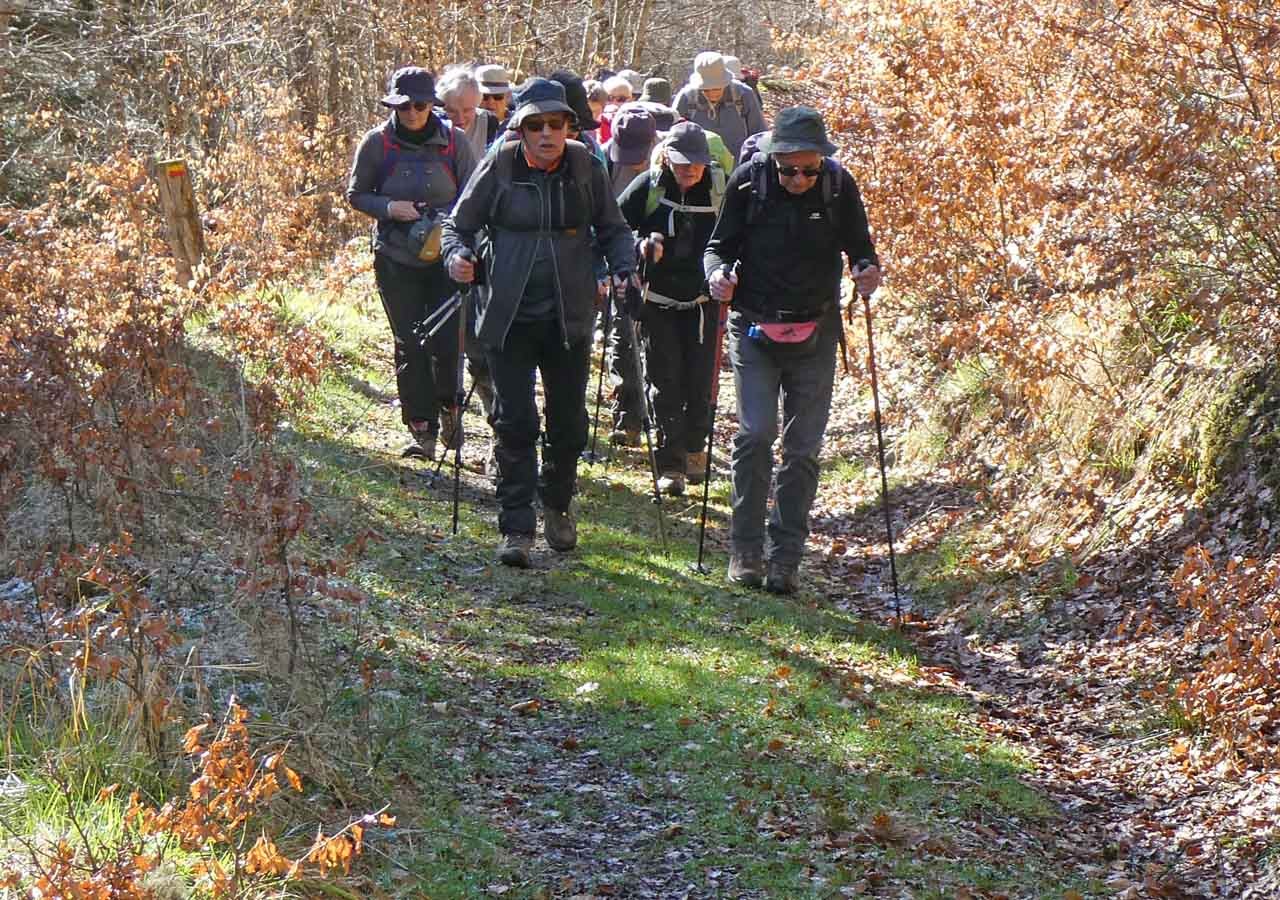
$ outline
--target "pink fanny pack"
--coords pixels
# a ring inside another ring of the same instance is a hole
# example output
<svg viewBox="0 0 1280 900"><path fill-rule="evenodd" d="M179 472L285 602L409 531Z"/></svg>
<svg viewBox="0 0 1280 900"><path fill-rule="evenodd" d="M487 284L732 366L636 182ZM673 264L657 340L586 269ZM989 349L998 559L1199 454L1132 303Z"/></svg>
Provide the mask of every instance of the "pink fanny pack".
<svg viewBox="0 0 1280 900"><path fill-rule="evenodd" d="M783 323L757 323L757 327L770 342L780 344L794 344L803 343L811 339L818 326L818 321L809 321L807 322Z"/></svg>

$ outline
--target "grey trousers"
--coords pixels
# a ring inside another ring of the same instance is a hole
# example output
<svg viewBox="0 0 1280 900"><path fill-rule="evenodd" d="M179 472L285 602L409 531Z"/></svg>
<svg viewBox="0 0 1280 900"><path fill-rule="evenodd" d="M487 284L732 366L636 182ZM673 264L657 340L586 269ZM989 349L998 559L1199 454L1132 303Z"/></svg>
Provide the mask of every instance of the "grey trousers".
<svg viewBox="0 0 1280 900"><path fill-rule="evenodd" d="M735 552L762 553L781 564L799 564L809 531L809 513L816 494L819 474L818 458L827 424L834 380L836 349L840 324L838 309L834 309L820 322L817 346L807 352L769 348L746 334L750 323L735 311L728 322L729 352L734 371L739 429L732 448L731 537ZM777 472L776 494L767 525L768 547L765 543L770 484L773 471L773 445L777 436L779 399L782 406L782 463Z"/></svg>

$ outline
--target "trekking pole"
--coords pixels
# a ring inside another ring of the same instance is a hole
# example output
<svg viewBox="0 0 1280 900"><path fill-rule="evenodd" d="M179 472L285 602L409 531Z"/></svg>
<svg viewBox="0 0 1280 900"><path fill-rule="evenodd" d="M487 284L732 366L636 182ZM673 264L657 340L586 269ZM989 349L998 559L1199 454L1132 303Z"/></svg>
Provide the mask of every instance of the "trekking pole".
<svg viewBox="0 0 1280 900"><path fill-rule="evenodd" d="M641 419L650 465L653 486L654 502L657 506L659 526L664 556L668 552L667 531L659 481L659 476L652 436L652 426L646 394L642 399ZM636 315L632 314L629 318L633 363L638 384L643 392L647 383L645 362L642 357L642 350L639 324L636 320Z"/></svg>
<svg viewBox="0 0 1280 900"><path fill-rule="evenodd" d="M466 300L460 300L458 307L458 352L456 368L455 393L454 465L455 469L451 527L453 536L458 534L462 461L463 427L463 413L468 400L464 390L464 374L466 333L468 313Z"/></svg>
<svg viewBox="0 0 1280 900"><path fill-rule="evenodd" d="M588 462L593 463L598 462L597 445L600 409L602 404L606 357L609 343L612 320L612 296L606 296L603 313L602 345L593 423L591 445L587 458Z"/></svg>
<svg viewBox="0 0 1280 900"><path fill-rule="evenodd" d="M902 623L901 600L897 573L891 510L888 491L881 411L878 393L878 380L875 362L872 316L870 305L870 293L859 292L863 301L868 343L868 365L873 395L873 403L882 491L882 505L888 542L894 603L895 626L901 629ZM859 260L856 271L860 271L870 265L869 260Z"/></svg>
<svg viewBox="0 0 1280 900"><path fill-rule="evenodd" d="M711 378L710 393L710 420L706 448L706 465L704 475L702 505L699 528L698 555L695 571L701 574L709 574L703 564L706 527L712 466L712 455L714 444L714 433L718 402L720 368L722 363L723 341L730 303L711 300L719 304L714 353L714 360Z"/></svg>

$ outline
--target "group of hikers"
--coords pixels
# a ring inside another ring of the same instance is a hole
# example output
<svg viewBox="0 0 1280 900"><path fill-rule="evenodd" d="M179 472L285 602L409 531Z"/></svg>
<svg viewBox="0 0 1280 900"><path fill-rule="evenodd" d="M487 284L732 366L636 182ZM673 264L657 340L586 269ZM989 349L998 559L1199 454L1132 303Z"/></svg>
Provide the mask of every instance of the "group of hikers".
<svg viewBox="0 0 1280 900"><path fill-rule="evenodd" d="M395 71L380 102L391 112L357 147L347 193L350 204L376 221L373 240L375 280L395 338L396 376L402 415L413 442L405 453L433 458L439 445L458 454L462 443L462 360L493 432L490 464L500 508L498 560L510 566L528 567L541 505L546 544L567 553L578 543L574 507L578 466L589 440L588 392L594 337L599 325L610 355L613 446L638 446L652 416L658 441L649 454L659 500L707 477L721 347L726 339L734 376L738 425L732 448L730 582L780 593L796 591L834 380L844 254L863 297L880 285L879 264L856 183L836 161L821 114L803 105L781 110L770 130L753 83L744 82L737 58L710 51L697 54L687 83L673 95L670 82L628 69L587 80L565 69L515 85L502 65L452 66L439 74L414 66ZM781 401L782 454L771 513L768 508ZM541 423L535 389L539 376L544 391Z"/></svg>

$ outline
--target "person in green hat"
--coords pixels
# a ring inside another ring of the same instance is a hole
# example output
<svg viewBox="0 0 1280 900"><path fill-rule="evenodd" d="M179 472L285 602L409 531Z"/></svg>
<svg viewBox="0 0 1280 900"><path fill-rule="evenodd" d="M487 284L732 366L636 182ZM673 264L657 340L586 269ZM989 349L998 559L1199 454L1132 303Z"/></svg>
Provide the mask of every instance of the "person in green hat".
<svg viewBox="0 0 1280 900"><path fill-rule="evenodd" d="M836 346L842 334L839 303L844 256L848 259L859 293L869 296L880 284L879 263L859 190L852 176L831 157L835 153L819 111L799 105L783 110L750 162L736 169L726 188L723 208L704 256L704 269L713 298L733 302L728 324L728 347L734 371L739 428L732 449L730 582L782 593L795 592L819 475L818 457L828 417L834 381ZM773 509L768 509L780 401L783 413L782 463L777 472Z"/></svg>

